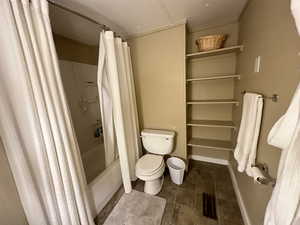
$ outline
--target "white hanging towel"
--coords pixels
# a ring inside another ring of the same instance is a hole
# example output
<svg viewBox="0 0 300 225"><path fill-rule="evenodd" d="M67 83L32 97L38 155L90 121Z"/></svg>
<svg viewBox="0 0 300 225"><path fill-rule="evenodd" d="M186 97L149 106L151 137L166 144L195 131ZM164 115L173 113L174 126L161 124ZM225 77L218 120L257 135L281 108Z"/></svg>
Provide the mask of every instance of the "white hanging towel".
<svg viewBox="0 0 300 225"><path fill-rule="evenodd" d="M268 141L269 144L282 149L282 152L278 170L276 185L274 189L266 211L264 225L295 225L300 224L300 215L299 211L300 197L300 150L299 152L300 144L300 84L298 86L291 103L286 113L275 124L269 134Z"/></svg>
<svg viewBox="0 0 300 225"><path fill-rule="evenodd" d="M237 143L234 153L234 156L238 163L238 172L244 172L245 170L248 175L253 177L251 165L255 164L257 145L260 129L262 115L263 103L263 99L261 95L253 93L245 93L243 100L243 108L241 124L238 136Z"/></svg>

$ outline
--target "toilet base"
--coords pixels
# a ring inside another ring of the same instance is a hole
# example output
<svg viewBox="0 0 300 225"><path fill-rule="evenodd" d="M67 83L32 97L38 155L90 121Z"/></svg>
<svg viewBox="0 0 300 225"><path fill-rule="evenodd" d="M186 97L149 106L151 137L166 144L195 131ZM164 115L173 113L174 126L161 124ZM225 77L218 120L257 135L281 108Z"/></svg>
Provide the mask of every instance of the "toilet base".
<svg viewBox="0 0 300 225"><path fill-rule="evenodd" d="M154 180L146 181L145 182L144 188L144 192L151 195L156 195L161 191L163 184L164 178L163 174L160 178Z"/></svg>

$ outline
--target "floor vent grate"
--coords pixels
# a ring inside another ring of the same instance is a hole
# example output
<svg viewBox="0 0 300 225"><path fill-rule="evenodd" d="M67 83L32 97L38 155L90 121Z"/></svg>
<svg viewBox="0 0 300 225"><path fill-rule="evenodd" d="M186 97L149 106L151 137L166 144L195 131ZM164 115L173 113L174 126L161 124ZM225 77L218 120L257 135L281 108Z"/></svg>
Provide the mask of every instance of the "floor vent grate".
<svg viewBox="0 0 300 225"><path fill-rule="evenodd" d="M203 193L203 216L213 219L217 220L216 203L216 199L214 195L206 193Z"/></svg>

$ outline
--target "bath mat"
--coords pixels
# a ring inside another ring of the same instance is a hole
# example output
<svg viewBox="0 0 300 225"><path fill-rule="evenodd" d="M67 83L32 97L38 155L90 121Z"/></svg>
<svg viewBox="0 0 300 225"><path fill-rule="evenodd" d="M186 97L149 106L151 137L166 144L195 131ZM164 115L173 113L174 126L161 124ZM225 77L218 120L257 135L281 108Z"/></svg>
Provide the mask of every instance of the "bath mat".
<svg viewBox="0 0 300 225"><path fill-rule="evenodd" d="M160 225L166 204L166 200L162 198L133 190L130 194L123 194L123 195L108 217L104 223L104 225Z"/></svg>
<svg viewBox="0 0 300 225"><path fill-rule="evenodd" d="M203 216L213 219L217 220L216 205L216 201L215 196L207 193L203 193Z"/></svg>

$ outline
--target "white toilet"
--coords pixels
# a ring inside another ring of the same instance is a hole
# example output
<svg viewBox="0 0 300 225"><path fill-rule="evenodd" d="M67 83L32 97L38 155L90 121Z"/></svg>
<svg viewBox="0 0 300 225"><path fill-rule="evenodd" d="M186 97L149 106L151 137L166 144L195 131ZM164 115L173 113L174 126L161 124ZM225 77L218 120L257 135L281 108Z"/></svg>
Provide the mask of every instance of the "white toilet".
<svg viewBox="0 0 300 225"><path fill-rule="evenodd" d="M163 174L165 169L165 165L163 155L171 153L173 148L174 143L175 131L154 130L150 129L146 129L141 132L142 142L144 147L149 153L141 157L138 161L136 165L136 176L141 180L145 181L144 192L153 195L155 195L159 193L162 187L163 181Z"/></svg>

